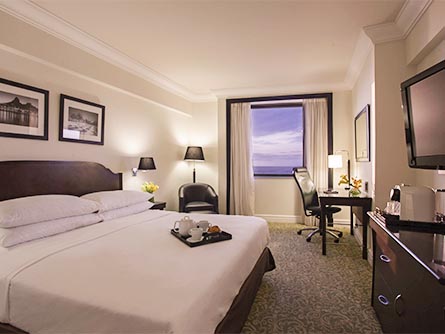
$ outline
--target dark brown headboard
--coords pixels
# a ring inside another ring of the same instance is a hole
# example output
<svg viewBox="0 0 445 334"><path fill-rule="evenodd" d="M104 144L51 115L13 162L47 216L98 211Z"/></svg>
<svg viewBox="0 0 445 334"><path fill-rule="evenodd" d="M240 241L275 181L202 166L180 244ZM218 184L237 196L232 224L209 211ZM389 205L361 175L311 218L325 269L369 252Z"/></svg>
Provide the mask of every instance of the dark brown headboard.
<svg viewBox="0 0 445 334"><path fill-rule="evenodd" d="M97 191L118 190L122 189L122 174L113 172L102 165L94 162L70 161L0 161L0 201L10 199L27 196L51 194L64 194L80 196L88 193Z"/></svg>

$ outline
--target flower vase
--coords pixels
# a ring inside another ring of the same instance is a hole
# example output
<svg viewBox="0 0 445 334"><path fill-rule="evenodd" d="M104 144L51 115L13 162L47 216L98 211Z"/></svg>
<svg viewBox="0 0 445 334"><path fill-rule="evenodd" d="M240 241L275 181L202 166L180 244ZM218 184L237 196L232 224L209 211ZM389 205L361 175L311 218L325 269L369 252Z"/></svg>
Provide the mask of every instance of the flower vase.
<svg viewBox="0 0 445 334"><path fill-rule="evenodd" d="M359 188L351 187L350 191L349 189L349 194L352 196L359 196L361 192Z"/></svg>
<svg viewBox="0 0 445 334"><path fill-rule="evenodd" d="M148 200L151 202L154 203L155 201L154 196Z"/></svg>

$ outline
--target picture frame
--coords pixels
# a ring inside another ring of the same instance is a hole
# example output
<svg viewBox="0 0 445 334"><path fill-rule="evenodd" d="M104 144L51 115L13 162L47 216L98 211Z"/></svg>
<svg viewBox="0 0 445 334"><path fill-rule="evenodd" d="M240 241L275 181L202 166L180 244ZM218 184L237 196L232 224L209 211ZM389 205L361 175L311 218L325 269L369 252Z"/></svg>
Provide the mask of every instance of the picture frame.
<svg viewBox="0 0 445 334"><path fill-rule="evenodd" d="M368 162L371 160L370 157L371 152L370 151L370 106L368 103L357 115L354 120L355 136L355 160L358 162Z"/></svg>
<svg viewBox="0 0 445 334"><path fill-rule="evenodd" d="M49 102L49 91L47 90L1 78L0 79L0 136L5 137L44 140L48 140L48 124Z"/></svg>
<svg viewBox="0 0 445 334"><path fill-rule="evenodd" d="M63 141L90 144L99 145L104 145L105 106L67 95L61 94L60 97L60 108L59 131L59 141Z"/></svg>

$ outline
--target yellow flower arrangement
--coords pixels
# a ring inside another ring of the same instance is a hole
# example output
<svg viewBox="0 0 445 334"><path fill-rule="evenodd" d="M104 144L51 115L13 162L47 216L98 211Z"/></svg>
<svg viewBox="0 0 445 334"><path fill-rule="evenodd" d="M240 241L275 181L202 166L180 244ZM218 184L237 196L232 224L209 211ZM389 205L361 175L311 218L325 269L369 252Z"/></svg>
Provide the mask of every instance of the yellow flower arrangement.
<svg viewBox="0 0 445 334"><path fill-rule="evenodd" d="M350 185L351 186L350 193L353 195L359 195L361 192L360 187L361 189L362 184L362 180L357 178L351 177L351 183L350 181L347 176L348 175L341 175L340 178L338 185L345 184L349 186Z"/></svg>
<svg viewBox="0 0 445 334"><path fill-rule="evenodd" d="M141 187L142 191L150 193L153 193L159 189L159 186L150 181L151 182L144 182Z"/></svg>

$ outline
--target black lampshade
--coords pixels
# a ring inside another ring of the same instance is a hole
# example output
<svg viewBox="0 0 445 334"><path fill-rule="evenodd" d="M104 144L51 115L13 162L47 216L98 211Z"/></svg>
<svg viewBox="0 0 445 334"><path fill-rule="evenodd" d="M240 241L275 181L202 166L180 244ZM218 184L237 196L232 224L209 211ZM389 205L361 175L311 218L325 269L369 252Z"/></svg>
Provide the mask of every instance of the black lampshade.
<svg viewBox="0 0 445 334"><path fill-rule="evenodd" d="M184 157L184 160L205 160L202 147L196 146L188 146Z"/></svg>
<svg viewBox="0 0 445 334"><path fill-rule="evenodd" d="M138 170L155 170L156 168L154 160L152 157L141 157L140 160L138 168Z"/></svg>

